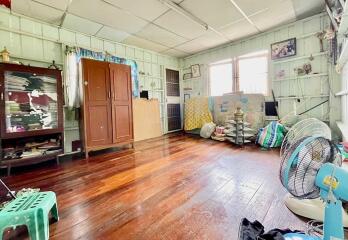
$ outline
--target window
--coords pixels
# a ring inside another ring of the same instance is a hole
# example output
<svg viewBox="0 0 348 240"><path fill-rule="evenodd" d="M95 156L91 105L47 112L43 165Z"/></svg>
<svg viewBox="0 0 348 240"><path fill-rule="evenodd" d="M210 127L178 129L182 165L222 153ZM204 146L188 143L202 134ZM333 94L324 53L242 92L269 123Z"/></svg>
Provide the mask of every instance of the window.
<svg viewBox="0 0 348 240"><path fill-rule="evenodd" d="M257 93L267 95L268 93L268 51L262 51L253 53L237 57L237 58L227 60L210 65L210 96L220 96L229 93L238 91L242 91L245 93Z"/></svg>
<svg viewBox="0 0 348 240"><path fill-rule="evenodd" d="M221 96L227 93L229 93L233 91L233 76L232 63L230 62L228 63L218 63L210 66L210 95L213 96Z"/></svg>
<svg viewBox="0 0 348 240"><path fill-rule="evenodd" d="M267 52L263 52L252 54L247 55L238 57L238 62L239 84L239 91L243 91L245 93L259 93L267 95L268 91L268 59Z"/></svg>

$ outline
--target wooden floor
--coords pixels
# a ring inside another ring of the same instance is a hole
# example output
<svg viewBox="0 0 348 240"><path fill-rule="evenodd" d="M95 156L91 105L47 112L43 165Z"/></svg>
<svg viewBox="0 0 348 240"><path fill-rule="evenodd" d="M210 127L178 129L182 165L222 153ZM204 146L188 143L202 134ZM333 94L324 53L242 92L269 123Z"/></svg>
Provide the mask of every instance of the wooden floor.
<svg viewBox="0 0 348 240"><path fill-rule="evenodd" d="M78 160L66 162L57 167L53 162L49 164L38 165L28 170L14 169L14 175L3 179L13 189L31 187L57 192L60 221L50 225L51 239L150 239L195 239L199 240L210 239L237 239L240 219L244 217L262 222L267 228L281 228L304 229L304 222L292 214L283 203L285 192L278 179L279 156L277 151L261 151L258 147L252 146L241 149L229 144L193 137L179 133L135 144L135 149L128 149L112 154L94 157L88 160Z"/></svg>

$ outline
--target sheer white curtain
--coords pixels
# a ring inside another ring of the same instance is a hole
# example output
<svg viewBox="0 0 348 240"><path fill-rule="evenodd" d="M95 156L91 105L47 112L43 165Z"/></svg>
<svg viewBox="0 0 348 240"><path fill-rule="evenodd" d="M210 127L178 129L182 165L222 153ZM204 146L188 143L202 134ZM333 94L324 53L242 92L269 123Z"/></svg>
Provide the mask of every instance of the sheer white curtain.
<svg viewBox="0 0 348 240"><path fill-rule="evenodd" d="M64 80L65 78L66 94L66 105L70 108L76 108L80 107L79 100L79 69L77 59L77 55L76 53L71 51L67 51L66 55L65 66L65 74Z"/></svg>

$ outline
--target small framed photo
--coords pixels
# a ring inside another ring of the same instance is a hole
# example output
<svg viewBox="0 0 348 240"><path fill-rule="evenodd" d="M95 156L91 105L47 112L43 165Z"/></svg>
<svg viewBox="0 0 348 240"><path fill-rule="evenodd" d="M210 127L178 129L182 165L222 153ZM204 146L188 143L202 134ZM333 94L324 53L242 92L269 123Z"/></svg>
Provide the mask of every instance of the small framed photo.
<svg viewBox="0 0 348 240"><path fill-rule="evenodd" d="M195 77L199 77L201 76L200 71L200 65L198 64L194 64L196 65L192 65L191 68L192 77L195 78Z"/></svg>
<svg viewBox="0 0 348 240"><path fill-rule="evenodd" d="M289 39L271 44L271 56L272 60L280 59L282 58L294 56L296 55L296 38L293 38Z"/></svg>
<svg viewBox="0 0 348 240"><path fill-rule="evenodd" d="M184 104L189 98L190 100L190 94L184 94Z"/></svg>
<svg viewBox="0 0 348 240"><path fill-rule="evenodd" d="M186 80L192 78L192 73L185 73L183 76L183 80Z"/></svg>

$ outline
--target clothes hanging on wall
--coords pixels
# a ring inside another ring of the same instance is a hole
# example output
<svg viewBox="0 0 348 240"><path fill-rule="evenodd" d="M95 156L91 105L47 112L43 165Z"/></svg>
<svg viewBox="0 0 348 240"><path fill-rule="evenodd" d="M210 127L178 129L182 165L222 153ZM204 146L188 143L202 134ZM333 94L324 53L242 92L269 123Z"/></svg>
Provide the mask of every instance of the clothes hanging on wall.
<svg viewBox="0 0 348 240"><path fill-rule="evenodd" d="M81 74L81 69L79 69L79 63L81 58L87 58L96 60L116 63L128 65L131 67L132 89L132 93L133 97L139 97L140 93L139 88L138 72L138 68L137 63L133 60L131 60L114 56L100 52L97 52L82 48L71 48L67 47L65 62L65 70L64 75L66 91L66 105L71 109L80 107L79 91L79 77Z"/></svg>
<svg viewBox="0 0 348 240"><path fill-rule="evenodd" d="M66 104L70 109L73 108L77 108L80 106L79 101L79 72L78 68L77 55L75 52L69 51L66 53L65 70L64 76L66 91Z"/></svg>
<svg viewBox="0 0 348 240"><path fill-rule="evenodd" d="M132 89L132 93L133 97L139 97L140 95L139 86L138 71L138 67L136 61L118 57L110 54L109 53L97 52L82 48L77 48L77 55L78 61L82 58L87 58L102 61L111 62L121 64L129 65L131 68Z"/></svg>
<svg viewBox="0 0 348 240"><path fill-rule="evenodd" d="M185 103L185 110L184 127L185 131L193 130L194 129L201 128L205 123L209 123L213 121L212 115L209 109L208 97L193 97L195 98L188 99Z"/></svg>

